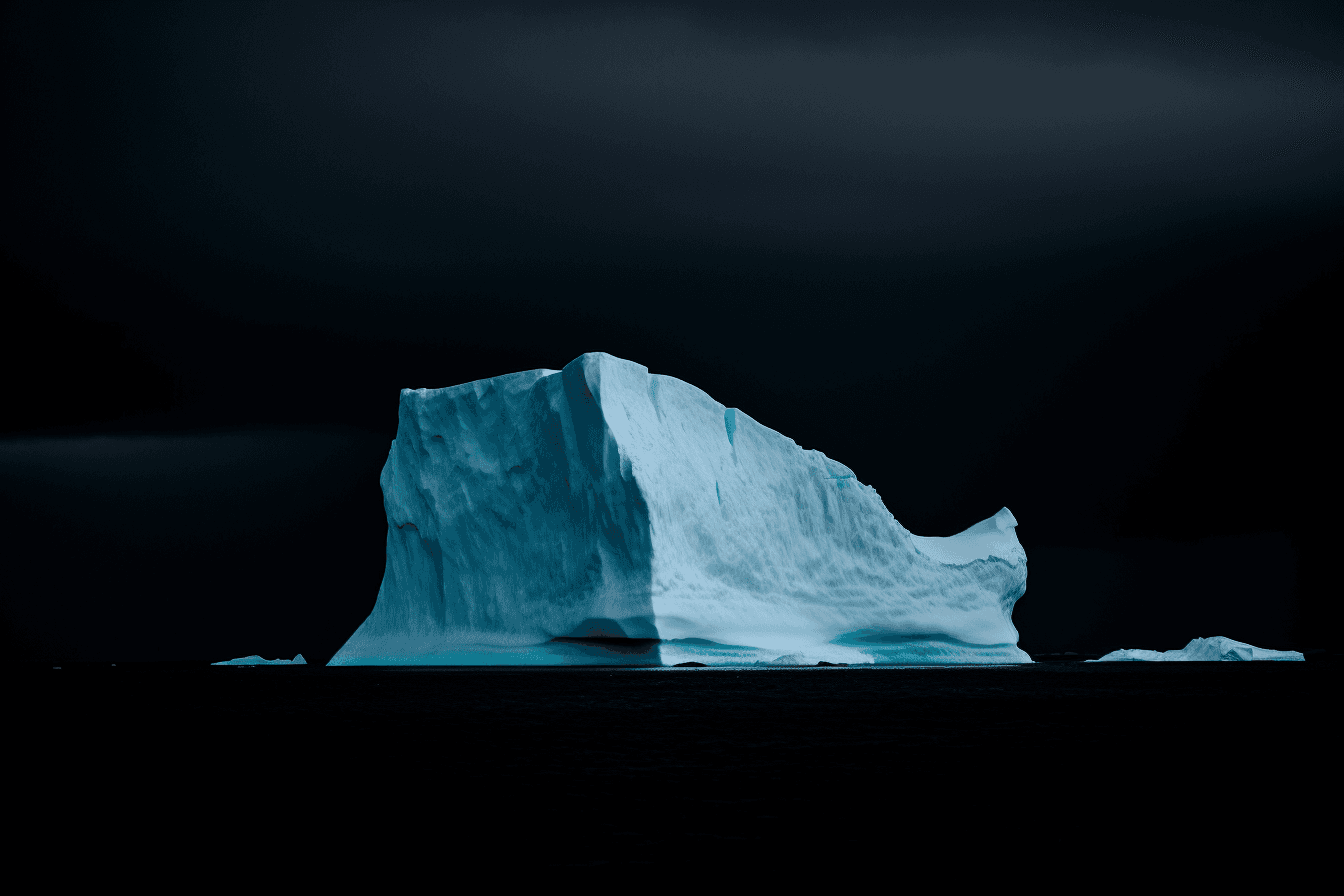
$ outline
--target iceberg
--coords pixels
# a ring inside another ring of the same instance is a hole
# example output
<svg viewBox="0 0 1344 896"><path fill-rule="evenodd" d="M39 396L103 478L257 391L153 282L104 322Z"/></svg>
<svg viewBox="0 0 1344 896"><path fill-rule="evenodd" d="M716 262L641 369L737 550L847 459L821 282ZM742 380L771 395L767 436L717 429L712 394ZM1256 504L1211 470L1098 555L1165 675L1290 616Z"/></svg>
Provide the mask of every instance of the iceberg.
<svg viewBox="0 0 1344 896"><path fill-rule="evenodd" d="M951 537L920 537L907 531L851 469L797 443L682 381L604 353L588 353L558 370L532 370L445 388L401 391L397 434L380 477L388 526L384 577L373 610L330 661L331 665L561 665L565 664L714 665L1028 663L1010 616L1026 587L1026 558L1008 508Z"/></svg>
<svg viewBox="0 0 1344 896"><path fill-rule="evenodd" d="M211 665L245 666L307 664L301 653L297 655L291 660L281 659L267 660L258 655L254 655L246 657L212 663Z"/></svg>
<svg viewBox="0 0 1344 896"><path fill-rule="evenodd" d="M1090 662L1141 661L1169 662L1174 661L1304 661L1304 654L1296 651L1280 651L1261 648L1220 636L1208 638L1193 638L1183 649L1162 651L1135 649L1116 650Z"/></svg>

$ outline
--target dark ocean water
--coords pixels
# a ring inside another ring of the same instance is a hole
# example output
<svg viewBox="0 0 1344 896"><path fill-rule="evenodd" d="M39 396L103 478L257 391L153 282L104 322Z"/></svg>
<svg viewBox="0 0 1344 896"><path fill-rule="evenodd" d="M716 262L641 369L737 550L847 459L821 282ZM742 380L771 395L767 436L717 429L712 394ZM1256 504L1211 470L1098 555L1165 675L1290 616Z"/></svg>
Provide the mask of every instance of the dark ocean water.
<svg viewBox="0 0 1344 896"><path fill-rule="evenodd" d="M9 805L39 844L44 830L78 855L92 848L111 869L136 859L151 876L168 853L242 882L262 864L338 873L371 885L385 875L433 873L444 887L477 875L574 874L615 881L670 874L706 889L727 874L763 882L819 873L855 884L875 874L908 875L1066 877L1072 889L1086 884L1065 866L1086 859L1097 878L1156 875L1163 862L1293 878L1330 851L1310 852L1329 829L1309 820L1335 811L1339 662L1328 655L1304 663L1140 664L1043 663L1017 667L721 670L576 668L485 669L242 667L174 664L10 668L14 787ZM941 856L948 850L964 858L953 868Z"/></svg>

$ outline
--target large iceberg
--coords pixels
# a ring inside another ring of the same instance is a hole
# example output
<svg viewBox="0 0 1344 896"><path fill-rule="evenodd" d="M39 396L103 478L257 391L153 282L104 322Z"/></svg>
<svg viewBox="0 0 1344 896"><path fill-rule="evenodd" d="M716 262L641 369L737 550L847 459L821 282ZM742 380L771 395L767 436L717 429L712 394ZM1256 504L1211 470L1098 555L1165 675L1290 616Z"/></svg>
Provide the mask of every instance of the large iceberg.
<svg viewBox="0 0 1344 896"><path fill-rule="evenodd" d="M1304 656L1301 652L1271 650L1257 647L1221 636L1207 638L1194 638L1183 649L1162 651L1138 649L1123 649L1114 651L1090 662L1141 661L1257 661L1261 660L1282 661L1304 661Z"/></svg>
<svg viewBox="0 0 1344 896"><path fill-rule="evenodd" d="M385 575L373 610L330 664L615 664L1026 663L1010 614L1026 585L1026 558L1007 508L952 537L919 537L908 532L850 469L775 432L687 383L604 353L589 353L558 370L533 370L446 388L401 391L398 432L381 476L388 527Z"/></svg>

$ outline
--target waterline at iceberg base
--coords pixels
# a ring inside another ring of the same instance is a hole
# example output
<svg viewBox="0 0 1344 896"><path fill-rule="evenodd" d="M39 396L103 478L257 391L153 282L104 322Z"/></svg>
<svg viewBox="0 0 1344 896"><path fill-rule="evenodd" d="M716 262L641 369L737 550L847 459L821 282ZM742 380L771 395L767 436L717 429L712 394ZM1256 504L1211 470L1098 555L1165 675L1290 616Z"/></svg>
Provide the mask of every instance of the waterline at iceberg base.
<svg viewBox="0 0 1344 896"><path fill-rule="evenodd" d="M908 532L850 469L723 405L692 385L603 353L589 353L558 370L534 370L437 390L402 390L397 434L381 476L388 527L385 577L371 614L332 659L331 665L674 665L685 662L724 665L1026 663L1010 616L1026 585L1026 557L1007 508L952 537L920 537Z"/></svg>

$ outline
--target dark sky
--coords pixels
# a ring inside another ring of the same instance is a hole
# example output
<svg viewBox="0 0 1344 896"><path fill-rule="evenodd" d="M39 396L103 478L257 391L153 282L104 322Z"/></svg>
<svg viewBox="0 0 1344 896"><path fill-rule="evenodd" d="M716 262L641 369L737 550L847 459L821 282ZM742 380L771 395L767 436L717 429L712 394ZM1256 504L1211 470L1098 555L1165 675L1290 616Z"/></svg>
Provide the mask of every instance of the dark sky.
<svg viewBox="0 0 1344 896"><path fill-rule="evenodd" d="M1334 503L1335 336L1324 309L1340 293L1344 198L1344 15L1337 4L1141 4L732 5L124 5L10 4L5 7L4 416L0 435L3 589L9 657L48 660L220 659L243 654L329 656L371 608L382 572L385 528L377 477L396 426L397 391L564 364L585 351L606 351L692 383L773 428L852 467L912 532L949 535L1009 505L1030 558L1029 587L1014 616L1028 651L1176 646L1217 633L1269 647L1323 647L1337 620L1325 509Z"/></svg>

